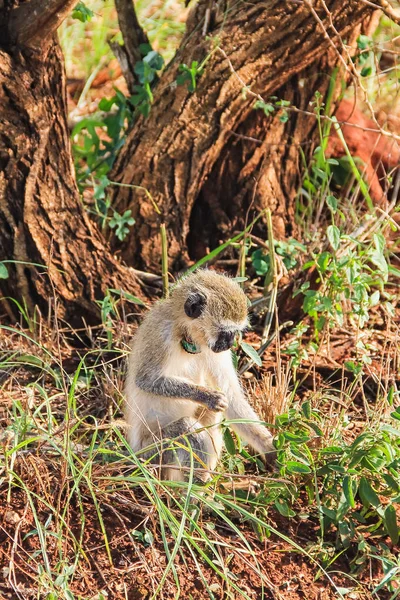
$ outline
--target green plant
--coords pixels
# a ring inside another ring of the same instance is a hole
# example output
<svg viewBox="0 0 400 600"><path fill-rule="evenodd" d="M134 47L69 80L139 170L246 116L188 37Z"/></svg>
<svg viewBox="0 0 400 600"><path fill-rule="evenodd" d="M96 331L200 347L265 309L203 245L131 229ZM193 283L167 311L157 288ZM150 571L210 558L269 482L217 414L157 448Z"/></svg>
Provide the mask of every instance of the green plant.
<svg viewBox="0 0 400 600"><path fill-rule="evenodd" d="M203 74L204 70L204 60L200 65L197 60L192 62L189 68L186 64L179 65L179 74L176 81L178 85L184 85L186 82L190 92L195 92L197 85L197 79Z"/></svg>
<svg viewBox="0 0 400 600"><path fill-rule="evenodd" d="M126 131L134 119L135 109L147 116L152 100L151 85L155 80L157 71L163 67L163 58L146 44L139 47L144 54L143 60L135 64L135 71L141 84L135 87L136 93L127 98L121 91L115 88L115 95L110 99L102 98L99 103L99 109L102 113L82 119L72 130L73 150L75 157L78 183L84 183L90 175L94 175L98 178L105 176L111 168L120 149L125 141ZM102 137L98 136L101 129Z"/></svg>
<svg viewBox="0 0 400 600"><path fill-rule="evenodd" d="M400 596L400 560L398 554L397 556L392 552L390 550L386 544L380 542L378 546L369 545L364 540L360 543L365 549L365 553L369 559L375 559L381 563L384 575L378 585L374 588L373 593L376 594L382 589L386 587L390 593L392 593L389 600L394 600Z"/></svg>
<svg viewBox="0 0 400 600"><path fill-rule="evenodd" d="M280 256L284 265L288 271L296 268L300 262L300 258L306 251L305 245L290 237L287 241L281 241L274 240L275 253ZM263 277L267 275L270 269L270 260L269 255L264 250L260 248L252 252L251 257L252 264L256 274Z"/></svg>
<svg viewBox="0 0 400 600"><path fill-rule="evenodd" d="M151 89L152 85L157 79L157 72L163 68L164 64L164 58L147 44L142 44L139 48L142 55L143 59L135 64L134 70L139 80L140 84L134 86L135 93L130 97L130 101L137 110L146 117L148 116L150 111L153 100L153 95Z"/></svg>
<svg viewBox="0 0 400 600"><path fill-rule="evenodd" d="M282 123L286 123L288 121L289 117L287 109L290 105L290 102L285 100L279 100L277 96L270 96L268 103L260 99L256 101L254 105L254 109L258 110L262 110L267 117L272 116L278 109L279 119Z"/></svg>
<svg viewBox="0 0 400 600"><path fill-rule="evenodd" d="M7 279L9 275L7 267L4 261L1 261L0 264L0 279Z"/></svg>
<svg viewBox="0 0 400 600"><path fill-rule="evenodd" d="M314 267L318 274L318 289L311 289L310 282L305 282L295 294L303 293L305 297L303 303L304 312L313 318L316 332L320 332L326 325L331 326L335 323L343 325L345 319L355 319L362 328L369 320L369 309L378 304L382 296L390 304L390 296L385 293L384 286L388 279L389 267L385 257L386 243L384 236L380 233L374 233L372 242L357 242L349 236L342 234L336 225L330 225L327 230L327 236L331 249L321 252L303 265L303 271Z"/></svg>
<svg viewBox="0 0 400 600"><path fill-rule="evenodd" d="M81 191L88 187L93 188L94 208L90 210L97 218L103 231L109 227L120 241L124 240L135 221L131 215L131 210L126 210L122 215L112 208L110 199L107 193L107 187L110 183L107 176L113 165L117 155L125 141L127 128L132 124L137 112L148 116L153 98L150 86L156 81L157 73L163 66L164 62L160 54L153 50L147 43L139 47L143 55L143 60L136 63L135 72L141 84L134 86L135 92L132 96L127 97L115 87L115 95L110 99L102 98L99 103L99 109L101 113L82 119L72 130L73 148L78 185Z"/></svg>
<svg viewBox="0 0 400 600"><path fill-rule="evenodd" d="M123 241L129 232L129 227L135 223L135 219L131 216L132 210L127 210L121 215L115 211L112 218L109 223L110 228L115 230L115 234L120 241Z"/></svg>
<svg viewBox="0 0 400 600"><path fill-rule="evenodd" d="M78 184L81 191L88 186L93 186L93 176L97 179L94 186L95 197L102 198L107 183L104 178L110 170L113 165L118 152L125 140L126 130L133 119L133 108L127 97L119 90L115 88L115 95L110 99L103 98L99 104L99 109L104 112L91 117L87 117L78 122L72 131L73 149Z"/></svg>
<svg viewBox="0 0 400 600"><path fill-rule="evenodd" d="M89 8L81 1L75 6L75 7L72 12L72 18L80 21L83 23L90 21L94 14L94 12Z"/></svg>
<svg viewBox="0 0 400 600"><path fill-rule="evenodd" d="M144 306L143 301L129 293L121 290L109 288L106 295L102 300L96 302L100 308L101 312L101 320L107 334L108 345L108 349L112 349L113 337L113 318L120 318L120 315L118 311L118 306L123 299L133 304Z"/></svg>
<svg viewBox="0 0 400 600"><path fill-rule="evenodd" d="M286 477L297 476L297 480L293 480L293 486L282 490L275 500L275 505L282 514L294 516L295 502L302 494L302 488L306 493L308 508L319 518L321 541L325 540L332 528L335 532L335 552L362 542L364 536L372 533L389 536L393 544L397 544L399 539L399 525L397 521L395 508L400 498L400 430L396 429L390 421L378 424L375 429L361 433L349 445L339 434L332 444L325 444L323 430L324 418L321 412L312 408L310 402L306 400L299 409L293 408L276 419L277 436L276 440L277 458L281 474ZM361 565L359 552L356 564Z"/></svg>
<svg viewBox="0 0 400 600"><path fill-rule="evenodd" d="M375 62L374 43L372 39L366 35L359 35L357 39L357 47L359 52L355 58L355 63L361 67L361 76L366 77L370 76L375 70Z"/></svg>

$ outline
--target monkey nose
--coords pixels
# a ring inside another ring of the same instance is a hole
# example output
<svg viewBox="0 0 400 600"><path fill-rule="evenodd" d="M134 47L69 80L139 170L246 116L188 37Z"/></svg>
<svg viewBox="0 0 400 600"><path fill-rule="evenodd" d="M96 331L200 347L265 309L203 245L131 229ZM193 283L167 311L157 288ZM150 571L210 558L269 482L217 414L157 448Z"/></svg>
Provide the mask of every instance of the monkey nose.
<svg viewBox="0 0 400 600"><path fill-rule="evenodd" d="M233 344L235 336L235 332L227 331L221 331L218 336L217 340L213 346L211 347L212 351L217 353L225 351L231 348Z"/></svg>

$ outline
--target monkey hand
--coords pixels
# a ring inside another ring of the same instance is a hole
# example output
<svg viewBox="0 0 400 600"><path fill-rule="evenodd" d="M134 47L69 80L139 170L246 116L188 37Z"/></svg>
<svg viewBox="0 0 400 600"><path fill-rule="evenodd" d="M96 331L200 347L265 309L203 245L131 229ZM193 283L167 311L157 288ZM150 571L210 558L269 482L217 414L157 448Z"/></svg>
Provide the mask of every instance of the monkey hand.
<svg viewBox="0 0 400 600"><path fill-rule="evenodd" d="M220 392L216 391L211 391L213 392L209 392L207 404L209 409L215 412L223 412L227 409L228 405L228 400L224 394Z"/></svg>
<svg viewBox="0 0 400 600"><path fill-rule="evenodd" d="M267 435L264 434L264 438L262 444L263 446L261 454L261 459L265 465L271 470L276 470L277 466L276 467L276 462L277 454L276 449L273 443L273 437L267 429Z"/></svg>

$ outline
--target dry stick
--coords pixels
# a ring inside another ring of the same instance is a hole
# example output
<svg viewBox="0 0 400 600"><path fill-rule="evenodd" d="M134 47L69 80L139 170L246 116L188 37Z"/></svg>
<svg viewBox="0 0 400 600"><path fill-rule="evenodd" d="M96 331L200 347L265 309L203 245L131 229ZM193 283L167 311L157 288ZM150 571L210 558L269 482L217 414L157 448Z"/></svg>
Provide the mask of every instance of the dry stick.
<svg viewBox="0 0 400 600"><path fill-rule="evenodd" d="M374 115L372 105L366 97L366 102L374 122L377 126L377 129L367 128L355 123L339 122L352 127L358 128L364 131L369 131L380 134L384 136L389 137L397 141L400 141L400 136L392 132L387 131L382 128L377 121ZM227 54L222 48L218 47L217 50L224 56L228 63L231 73L235 75L239 82L249 95L263 102L264 101L261 95L254 92L249 88L240 76L235 70ZM293 106L289 107L286 107L286 110L291 112L300 113L304 115L316 117L314 112L303 110ZM349 58L349 60L353 68L353 73L365 95L366 95L366 91L362 85L357 72L354 67L347 49L345 49ZM320 115L321 119L329 121L333 124L334 122L334 118L327 115ZM328 38L330 38L324 27L323 23L319 20ZM229 133L240 136L234 132L229 132ZM254 138L250 141L260 141ZM311 6L311 13L315 13ZM335 34L339 35L335 28ZM341 57L342 62L345 60ZM337 119L335 123L339 123ZM383 3L386 0L382 0ZM347 64L347 70L349 67ZM260 143L264 143L261 140Z"/></svg>
<svg viewBox="0 0 400 600"><path fill-rule="evenodd" d="M383 130L379 124L376 118L374 109L368 95L367 89L364 86L362 78L358 72L346 45L343 42L341 37L334 24L332 19L332 15L324 0L321 0L323 6L330 21L330 26L333 31L335 35L340 41L342 48L348 59L348 64L347 69L353 76L359 87L362 91L364 96L364 101L370 111L370 115L372 119L379 129L383 132ZM386 0L382 0L380 1L387 4ZM318 21L318 17L315 12L316 18ZM357 90L355 87L355 91L357 94ZM322 21L321 23L322 27L323 27Z"/></svg>
<svg viewBox="0 0 400 600"><path fill-rule="evenodd" d="M381 10L387 17L397 24L400 24L400 15L397 14L394 9L387 0L377 0L376 3L372 2L369 0L360 0L365 4L377 10Z"/></svg>
<svg viewBox="0 0 400 600"><path fill-rule="evenodd" d="M347 63L331 38L323 22L319 17L312 5L311 0L303 0L305 1L317 22L320 26L324 35L329 41L343 65L345 66L345 70L352 76L354 83L358 84L364 95L364 100L370 111L372 120L373 120L379 129L380 126L376 119L374 110L368 96L367 91L364 86L360 76L356 68L351 55L343 41L341 36L335 26L332 18L332 14L329 9L324 0L321 1L329 21L329 26L332 30L339 41L342 49L348 60ZM355 86L355 91L357 94L357 89Z"/></svg>
<svg viewBox="0 0 400 600"><path fill-rule="evenodd" d="M169 292L168 269L168 251L166 231L165 223L161 223L160 227L162 250L162 271L163 293L163 298L169 298Z"/></svg>
<svg viewBox="0 0 400 600"><path fill-rule="evenodd" d="M339 124L335 116L332 117L333 122L333 126L337 134L345 152L350 164L351 170L358 184L366 202L369 210L372 214L374 211L374 205L368 190L368 188L359 171L356 165L352 155L349 149Z"/></svg>
<svg viewBox="0 0 400 600"><path fill-rule="evenodd" d="M25 506L24 512L17 525L15 529L11 551L10 555L8 580L11 587L16 592L17 596L23 598L23 596L19 596L18 590L18 586L15 573L15 555L16 549L18 545L18 539L20 528L24 524L28 508L28 500Z"/></svg>
<svg viewBox="0 0 400 600"><path fill-rule="evenodd" d="M272 224L271 210L267 208L266 217L268 233L269 261L269 269L265 279L264 288L264 296L269 291L268 288L272 288L271 291L267 313L265 319L263 332L261 341L263 345L268 338L274 312L276 304L278 284L278 280L276 266L276 262Z"/></svg>
<svg viewBox="0 0 400 600"><path fill-rule="evenodd" d="M260 358L265 351L272 343L277 335L277 333L284 329L284 328L289 327L293 325L293 321L287 321L280 325L278 329L272 333L270 337L262 344L257 352ZM241 375L249 369L254 363L254 359L250 359L240 368L239 373Z"/></svg>

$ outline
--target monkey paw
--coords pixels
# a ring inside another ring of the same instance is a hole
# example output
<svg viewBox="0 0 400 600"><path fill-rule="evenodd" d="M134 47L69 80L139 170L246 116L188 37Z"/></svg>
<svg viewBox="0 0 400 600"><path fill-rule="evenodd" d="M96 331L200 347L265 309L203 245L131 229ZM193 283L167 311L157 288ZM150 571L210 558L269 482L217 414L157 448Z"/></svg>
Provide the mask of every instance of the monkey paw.
<svg viewBox="0 0 400 600"><path fill-rule="evenodd" d="M269 436L265 438L263 451L261 457L261 458L265 465L271 470L276 470L277 468L276 462L277 456L276 448L273 443L273 436Z"/></svg>
<svg viewBox="0 0 400 600"><path fill-rule="evenodd" d="M219 392L214 392L209 395L209 401L208 405L210 410L217 412L222 412L226 410L228 406L228 400L225 395Z"/></svg>

